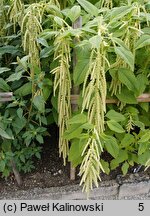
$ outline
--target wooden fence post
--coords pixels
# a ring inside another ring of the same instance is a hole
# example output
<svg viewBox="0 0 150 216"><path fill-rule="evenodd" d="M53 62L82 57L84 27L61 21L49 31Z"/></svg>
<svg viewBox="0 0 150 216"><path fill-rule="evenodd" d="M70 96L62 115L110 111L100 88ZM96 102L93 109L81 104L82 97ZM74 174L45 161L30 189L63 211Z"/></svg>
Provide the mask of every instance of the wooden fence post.
<svg viewBox="0 0 150 216"><path fill-rule="evenodd" d="M79 17L72 25L72 26L74 29L81 28L82 26L82 17ZM75 174L76 170L75 169L72 165L71 163L70 165L70 180L75 180ZM75 104L74 102L71 98L71 104L72 112L74 112L78 110L78 105L76 100ZM73 51L73 70L74 70L77 63L77 58L75 48ZM75 86L73 86L72 89L71 94L74 95L79 95L79 87ZM77 39L74 39L74 44L77 44L78 40L77 42Z"/></svg>

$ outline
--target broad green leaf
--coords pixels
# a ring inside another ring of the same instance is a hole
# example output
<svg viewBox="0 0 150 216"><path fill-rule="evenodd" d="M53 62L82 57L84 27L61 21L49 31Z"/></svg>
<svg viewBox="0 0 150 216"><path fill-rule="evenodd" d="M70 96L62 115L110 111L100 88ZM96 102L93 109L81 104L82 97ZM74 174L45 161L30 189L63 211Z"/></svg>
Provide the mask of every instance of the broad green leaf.
<svg viewBox="0 0 150 216"><path fill-rule="evenodd" d="M17 110L17 114L20 119L23 117L23 109L22 108L18 108Z"/></svg>
<svg viewBox="0 0 150 216"><path fill-rule="evenodd" d="M8 81L6 82L12 82L18 80L20 80L22 77L22 72L18 72L18 73L11 74L6 80Z"/></svg>
<svg viewBox="0 0 150 216"><path fill-rule="evenodd" d="M135 49L139 49L145 46L146 46L150 45L150 35L146 35L148 34L144 35L146 34L142 35L135 44Z"/></svg>
<svg viewBox="0 0 150 216"><path fill-rule="evenodd" d="M45 102L43 96L39 95L36 95L33 100L33 103L37 110L39 110L39 112L44 113L45 109Z"/></svg>
<svg viewBox="0 0 150 216"><path fill-rule="evenodd" d="M150 27L146 27L141 29L144 34L146 35L150 35Z"/></svg>
<svg viewBox="0 0 150 216"><path fill-rule="evenodd" d="M78 138L80 136L83 129L81 127L80 129L80 124L74 124L76 125L71 125L67 131L65 131L64 136L64 138L70 140L74 138Z"/></svg>
<svg viewBox="0 0 150 216"><path fill-rule="evenodd" d="M90 44L91 42L92 48L94 48L99 49L101 42L101 36L99 35L98 35L91 37L89 40Z"/></svg>
<svg viewBox="0 0 150 216"><path fill-rule="evenodd" d="M131 104L137 104L137 100L133 92L129 90L125 87L123 87L120 94L119 93L116 95L119 100L124 103Z"/></svg>
<svg viewBox="0 0 150 216"><path fill-rule="evenodd" d="M140 82L140 85L138 85L138 89L139 95L143 93L145 91L146 87L149 83L148 79L146 75L147 74L141 73L143 74L138 74L137 79L139 84Z"/></svg>
<svg viewBox="0 0 150 216"><path fill-rule="evenodd" d="M24 57L20 59L17 55L17 61L19 65L21 65L24 70L27 70L28 64L29 55L26 56L24 56Z"/></svg>
<svg viewBox="0 0 150 216"><path fill-rule="evenodd" d="M10 90L10 88L6 81L4 79L0 78L0 90L6 91L6 92Z"/></svg>
<svg viewBox="0 0 150 216"><path fill-rule="evenodd" d="M41 154L38 152L35 153L36 158L41 159Z"/></svg>
<svg viewBox="0 0 150 216"><path fill-rule="evenodd" d="M56 23L57 24L60 26L63 26L64 21L63 20L63 19L57 16L56 17L55 15L54 20Z"/></svg>
<svg viewBox="0 0 150 216"><path fill-rule="evenodd" d="M22 154L20 155L20 159L24 164L25 162L25 158L24 154Z"/></svg>
<svg viewBox="0 0 150 216"><path fill-rule="evenodd" d="M121 82L125 85L126 85L128 89L132 91L138 95L138 88L139 84L138 86L138 81L135 76L133 72L131 70L124 68L120 68L118 71L118 77Z"/></svg>
<svg viewBox="0 0 150 216"><path fill-rule="evenodd" d="M139 143L144 143L150 140L150 131L148 131L140 138Z"/></svg>
<svg viewBox="0 0 150 216"><path fill-rule="evenodd" d="M117 142L115 138L111 136L105 136L105 137L104 141L106 149L114 158L118 158L117 157L119 153L119 147Z"/></svg>
<svg viewBox="0 0 150 216"><path fill-rule="evenodd" d="M122 18L126 15L131 12L133 8L130 6L120 6L122 7L117 7L113 8L109 14L108 15L108 16L112 22L116 21Z"/></svg>
<svg viewBox="0 0 150 216"><path fill-rule="evenodd" d="M121 148L125 148L129 146L134 143L135 140L133 135L127 133L126 135L125 133L125 135L121 141Z"/></svg>
<svg viewBox="0 0 150 216"><path fill-rule="evenodd" d="M36 140L41 144L45 143L44 142L43 138L39 133L36 137Z"/></svg>
<svg viewBox="0 0 150 216"><path fill-rule="evenodd" d="M145 126L143 122L139 121L134 121L134 124L138 127L143 131L145 130Z"/></svg>
<svg viewBox="0 0 150 216"><path fill-rule="evenodd" d="M111 110L107 112L109 113L106 114L106 117L112 120L115 120L116 122L120 122L125 120L125 117L120 113L115 111L115 110Z"/></svg>
<svg viewBox="0 0 150 216"><path fill-rule="evenodd" d="M81 11L81 7L79 6L75 6L77 5L74 6L70 9L68 14L67 14L71 21L74 22L79 18Z"/></svg>
<svg viewBox="0 0 150 216"><path fill-rule="evenodd" d="M125 44L120 38L112 37L112 41L114 42L121 47L124 47L125 49L129 49L128 48Z"/></svg>
<svg viewBox="0 0 150 216"><path fill-rule="evenodd" d="M89 129L93 129L94 127L94 125L90 123L85 123L81 125L80 128L87 130Z"/></svg>
<svg viewBox="0 0 150 216"><path fill-rule="evenodd" d="M50 86L46 85L44 85L43 88L43 96L45 101L48 99L52 91L52 88Z"/></svg>
<svg viewBox="0 0 150 216"><path fill-rule="evenodd" d="M104 170L107 175L109 175L110 172L109 163L101 159L100 161Z"/></svg>
<svg viewBox="0 0 150 216"><path fill-rule="evenodd" d="M45 47L45 48L41 50L40 54L40 58L46 58L52 55L53 49L53 47L51 46L47 47Z"/></svg>
<svg viewBox="0 0 150 216"><path fill-rule="evenodd" d="M115 48L115 52L119 57L120 55L120 59L121 57L130 67L133 72L134 70L134 56L131 51L128 51L130 50L123 48L125 47L120 46L122 47L115 47L114 50Z"/></svg>
<svg viewBox="0 0 150 216"><path fill-rule="evenodd" d="M11 137L7 132L6 134L6 130L5 132L1 127L0 129L0 136L3 138L9 139L13 139L12 135Z"/></svg>
<svg viewBox="0 0 150 216"><path fill-rule="evenodd" d="M75 68L73 72L73 77L74 83L75 85L79 85L84 82L85 76L89 68L90 56L90 50L91 52L89 45L89 44L87 45L82 47L78 47L76 50L77 61L76 64Z"/></svg>
<svg viewBox="0 0 150 216"><path fill-rule="evenodd" d="M127 173L129 168L129 164L126 162L122 165L121 169L123 173L124 177Z"/></svg>
<svg viewBox="0 0 150 216"><path fill-rule="evenodd" d="M99 12L97 7L96 7L92 4L86 0L77 0L78 3L83 7L85 11L94 16L98 16L98 14Z"/></svg>
<svg viewBox="0 0 150 216"><path fill-rule="evenodd" d="M149 160L150 156L150 150L148 150L142 154L138 156L138 163L139 163L145 166L146 162Z"/></svg>
<svg viewBox="0 0 150 216"><path fill-rule="evenodd" d="M5 162L4 160L0 160L0 172L3 172L5 168L6 163Z"/></svg>
<svg viewBox="0 0 150 216"><path fill-rule="evenodd" d="M11 140L9 140L5 139L2 144L2 150L5 152L11 152Z"/></svg>
<svg viewBox="0 0 150 216"><path fill-rule="evenodd" d="M16 134L18 134L26 125L26 120L23 116L21 119L18 117L16 117L14 121L12 123L13 128Z"/></svg>
<svg viewBox="0 0 150 216"><path fill-rule="evenodd" d="M107 124L110 129L111 130L118 133L124 133L125 132L122 126L117 122L113 120L109 120L108 122L107 120Z"/></svg>
<svg viewBox="0 0 150 216"><path fill-rule="evenodd" d="M38 38L37 41L39 43L45 47L49 48L49 46L46 40L47 39L42 38Z"/></svg>
<svg viewBox="0 0 150 216"><path fill-rule="evenodd" d="M5 72L10 71L12 69L5 67L0 67L0 74L4 73Z"/></svg>
<svg viewBox="0 0 150 216"><path fill-rule="evenodd" d="M86 123L87 119L87 116L86 115L82 113L83 114L77 114L70 119L68 120L68 124L82 124Z"/></svg>
<svg viewBox="0 0 150 216"><path fill-rule="evenodd" d="M121 163L127 160L128 158L128 154L127 150L120 150L119 153L118 157L112 160L110 164L112 170L113 170L121 164L119 163Z"/></svg>
<svg viewBox="0 0 150 216"><path fill-rule="evenodd" d="M82 142L78 142L80 141L78 139L74 139L72 142L71 147L69 151L68 161L69 159L70 163L71 161L74 167L75 167L81 163L82 162L82 158L81 154L82 156L82 151L84 147L86 144L86 140L82 140Z"/></svg>
<svg viewBox="0 0 150 216"><path fill-rule="evenodd" d="M149 106L149 102L143 102L139 104L142 109L147 112L149 111L150 107Z"/></svg>
<svg viewBox="0 0 150 216"><path fill-rule="evenodd" d="M24 96L28 95L32 93L32 86L31 82L27 82L29 83L26 83L14 92L15 95Z"/></svg>
<svg viewBox="0 0 150 216"><path fill-rule="evenodd" d="M14 46L8 45L0 47L0 55L6 54L7 53L12 54L12 55L17 53L18 52L18 48Z"/></svg>
<svg viewBox="0 0 150 216"><path fill-rule="evenodd" d="M144 153L144 152L148 150L148 142L144 142L146 143L140 143L139 146L138 151L138 155L140 155Z"/></svg>

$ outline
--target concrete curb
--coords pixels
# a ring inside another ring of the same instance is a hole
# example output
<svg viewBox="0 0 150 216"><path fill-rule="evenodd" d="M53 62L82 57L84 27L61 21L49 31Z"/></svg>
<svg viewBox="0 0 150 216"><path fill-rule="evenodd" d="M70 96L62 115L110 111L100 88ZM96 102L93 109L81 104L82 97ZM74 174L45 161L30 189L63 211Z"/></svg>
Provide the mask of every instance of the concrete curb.
<svg viewBox="0 0 150 216"><path fill-rule="evenodd" d="M126 179L126 180L121 182L121 184L117 182L117 180L108 181L102 182L100 183L98 188L94 188L91 192L89 198L89 199L94 200L98 200L129 199L150 199L150 179L146 179L146 181L143 180L139 182L134 182L134 180L131 182ZM31 189L27 191L20 190L15 192L12 192L6 195L0 195L0 199L22 199L27 200L25 199L32 200L81 200L85 200L87 199L86 194L82 192L82 188L78 185L69 185L71 186L55 187L47 188L41 189L43 188L37 188Z"/></svg>

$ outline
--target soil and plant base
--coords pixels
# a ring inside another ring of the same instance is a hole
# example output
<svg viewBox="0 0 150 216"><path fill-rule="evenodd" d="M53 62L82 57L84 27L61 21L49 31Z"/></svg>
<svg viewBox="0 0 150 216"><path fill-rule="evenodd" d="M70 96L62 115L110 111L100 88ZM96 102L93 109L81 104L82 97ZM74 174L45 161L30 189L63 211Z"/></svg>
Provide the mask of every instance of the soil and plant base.
<svg viewBox="0 0 150 216"><path fill-rule="evenodd" d="M148 101L144 103L139 102L139 95L148 96L150 91L150 62L149 58L150 34L150 1L132 0L119 1L115 0L102 1L90 0L71 0L65 1L53 0L35 1L9 0L5 1L0 0L0 91L6 92L13 91L13 100L8 104L0 104L0 171L5 179L12 173L12 161L16 166L19 172L29 173L39 165L34 166L34 158L40 159L44 137L49 137L49 144L51 140L49 126L55 122L59 128L59 156L62 156L64 165L69 161L75 167L79 168L80 185L83 185L83 189L88 194L94 185L98 186L103 172L109 174L120 167L123 174L127 174L129 170L137 164L149 167L150 159L150 109ZM72 94L77 86L79 94L76 103L76 112L72 108ZM118 104L107 104L107 99L118 100ZM102 157L107 154L111 157ZM50 150L54 149L49 145Z"/></svg>

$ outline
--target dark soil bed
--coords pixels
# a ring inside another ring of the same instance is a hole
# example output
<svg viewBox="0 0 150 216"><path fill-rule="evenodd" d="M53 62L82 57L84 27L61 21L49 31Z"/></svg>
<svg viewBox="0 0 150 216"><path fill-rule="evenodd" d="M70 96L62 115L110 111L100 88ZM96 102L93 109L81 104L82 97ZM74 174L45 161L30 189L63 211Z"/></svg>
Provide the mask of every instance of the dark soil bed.
<svg viewBox="0 0 150 216"><path fill-rule="evenodd" d="M75 181L71 181L69 177L70 170L70 166L69 162L66 166L63 166L63 162L62 158L59 157L58 148L57 146L58 140L56 140L57 135L57 131L52 132L56 134L50 138L45 140L45 143L43 147L42 157L40 161L35 161L35 165L36 169L31 173L25 174L21 174L23 182L22 186L20 188L17 184L15 179L13 175L12 175L6 180L0 178L0 190L1 194L3 194L19 190L26 190L36 188L36 187L41 188L46 188L60 186L75 184L79 183L80 181L79 177L80 176L76 175L76 179ZM102 181L106 181L114 179L118 179L118 183L121 182L121 178L126 178L129 176L123 177L121 175L121 169L119 168L114 171L113 171L108 175L102 173L101 176ZM150 178L150 169L147 170L146 173L142 170L144 169L142 167L140 171L137 175L137 179L141 176L146 176L146 178ZM130 173L133 173L134 168L130 169ZM78 173L78 168L77 170L77 175Z"/></svg>

